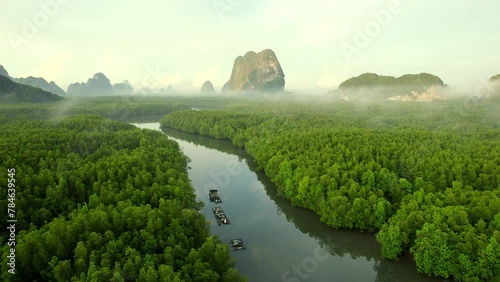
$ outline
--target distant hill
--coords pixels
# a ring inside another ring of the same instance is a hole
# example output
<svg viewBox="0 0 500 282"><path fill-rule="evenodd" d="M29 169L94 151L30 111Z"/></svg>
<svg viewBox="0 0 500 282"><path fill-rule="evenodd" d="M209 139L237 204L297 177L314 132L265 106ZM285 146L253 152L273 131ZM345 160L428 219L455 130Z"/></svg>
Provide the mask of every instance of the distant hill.
<svg viewBox="0 0 500 282"><path fill-rule="evenodd" d="M200 95L215 95L216 93L216 92L213 85L210 81L206 81L202 86L200 91Z"/></svg>
<svg viewBox="0 0 500 282"><path fill-rule="evenodd" d="M111 84L109 79L102 73L96 73L93 77L88 79L86 83L73 83L68 86L67 94L70 95L110 95L114 94L113 88Z"/></svg>
<svg viewBox="0 0 500 282"><path fill-rule="evenodd" d="M373 73L365 73L359 76L351 78L341 83L338 88L343 98L348 99L379 98L388 99L394 97L414 97L416 100L420 94L427 94L427 92L432 92L432 95L428 95L427 99L434 99L430 96L438 97L439 88L441 88L445 86L442 80L437 76L428 73L412 74L406 74L400 77L386 76L380 75Z"/></svg>
<svg viewBox="0 0 500 282"><path fill-rule="evenodd" d="M484 97L482 98L487 98L494 97L492 98L500 99L500 74L498 74L493 76L489 79L489 83L491 87L491 93L489 93Z"/></svg>
<svg viewBox="0 0 500 282"><path fill-rule="evenodd" d="M12 80L17 83L39 88L46 91L62 96L66 94L65 93L54 81L48 82L43 78L41 77L34 77L30 76L26 78L14 78L10 76L5 68L1 65L0 66L0 75L3 76L10 78Z"/></svg>
<svg viewBox="0 0 500 282"><path fill-rule="evenodd" d="M38 88L22 84L17 83L13 81L9 78L5 76L0 76L0 101L7 102L5 101L14 102L44 102L57 101L65 99L57 95Z"/></svg>
<svg viewBox="0 0 500 282"><path fill-rule="evenodd" d="M500 74L498 74L493 76L488 80L491 82L500 82Z"/></svg>
<svg viewBox="0 0 500 282"><path fill-rule="evenodd" d="M223 87L222 92L241 91L274 92L284 92L285 76L280 64L274 52L270 48L257 53L251 51L247 52L243 57L239 56L235 59L230 79Z"/></svg>
<svg viewBox="0 0 500 282"><path fill-rule="evenodd" d="M10 78L11 78L6 69L1 65L0 66L0 76L4 76Z"/></svg>
<svg viewBox="0 0 500 282"><path fill-rule="evenodd" d="M127 80L126 80L122 83L116 83L112 86L114 94L121 94L119 95L126 94L132 94L134 93L134 89L133 88Z"/></svg>
<svg viewBox="0 0 500 282"><path fill-rule="evenodd" d="M432 86L444 86L443 81L438 77L434 75L426 73L416 74L406 74L400 77L378 75L373 73L365 73L359 76L351 78L343 82L339 86L339 90L344 90L360 88L387 87L404 87L412 89L414 91L423 91Z"/></svg>
<svg viewBox="0 0 500 282"><path fill-rule="evenodd" d="M43 78L41 77L34 77L30 76L26 78L13 78L13 81L17 83L22 84L28 85L34 87L36 87L49 92L62 96L66 94L63 89L60 88L54 81L48 82Z"/></svg>

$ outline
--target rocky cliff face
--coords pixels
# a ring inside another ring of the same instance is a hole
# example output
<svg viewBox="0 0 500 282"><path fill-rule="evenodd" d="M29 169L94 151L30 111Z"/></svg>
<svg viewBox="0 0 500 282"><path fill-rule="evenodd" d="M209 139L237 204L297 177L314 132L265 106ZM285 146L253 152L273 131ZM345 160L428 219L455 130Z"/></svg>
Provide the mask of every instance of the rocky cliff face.
<svg viewBox="0 0 500 282"><path fill-rule="evenodd" d="M241 56L237 57L234 63L230 79L223 87L223 92L238 91L248 91L271 92L280 92L284 90L285 80L285 76L280 64L274 52L267 48L266 50L256 53L252 51L248 52L242 57Z"/></svg>
<svg viewBox="0 0 500 282"><path fill-rule="evenodd" d="M213 85L210 81L206 81L202 86L200 92L201 95L215 95L216 93L216 92Z"/></svg>
<svg viewBox="0 0 500 282"><path fill-rule="evenodd" d="M420 93L414 91L410 94L404 95L399 95L388 98L387 100L398 101L402 101L427 102L431 102L437 100L447 100L447 97L441 93L441 89L435 86L431 86L433 87L429 87L426 91Z"/></svg>
<svg viewBox="0 0 500 282"><path fill-rule="evenodd" d="M87 83L76 83L69 85L67 93L69 94L76 95L88 94L91 95L109 95L114 93L113 88L109 80L104 74L100 73L96 73L93 77L88 79Z"/></svg>

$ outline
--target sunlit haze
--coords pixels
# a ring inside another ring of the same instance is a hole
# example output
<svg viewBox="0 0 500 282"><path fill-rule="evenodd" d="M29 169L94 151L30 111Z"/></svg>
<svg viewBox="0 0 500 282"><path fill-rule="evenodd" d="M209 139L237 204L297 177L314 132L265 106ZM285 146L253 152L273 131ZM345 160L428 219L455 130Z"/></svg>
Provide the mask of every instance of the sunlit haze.
<svg viewBox="0 0 500 282"><path fill-rule="evenodd" d="M335 89L342 81L365 72L397 76L407 73L427 72L437 75L447 84L458 89L471 89L492 75L500 72L500 33L496 32L500 24L500 1L492 0L478 1L388 1L372 0L363 2L342 0L299 1L295 0L252 1L236 0L183 0L108 1L43 0L39 1L4 1L0 14L1 37L0 62L13 77L40 76L54 81L65 90L70 83L84 82L96 72L103 72L114 84L128 79L135 88L148 87L155 89L171 85L180 92L198 91L204 81L211 80L218 91L229 78L234 58L249 51L274 50L286 75L285 90L306 94L321 94L330 89Z"/></svg>

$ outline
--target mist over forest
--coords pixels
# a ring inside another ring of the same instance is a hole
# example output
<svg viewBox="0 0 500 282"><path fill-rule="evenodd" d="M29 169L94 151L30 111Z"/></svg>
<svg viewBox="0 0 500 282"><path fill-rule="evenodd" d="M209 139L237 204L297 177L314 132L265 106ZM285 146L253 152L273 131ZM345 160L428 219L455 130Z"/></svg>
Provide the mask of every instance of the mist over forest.
<svg viewBox="0 0 500 282"><path fill-rule="evenodd" d="M0 64L0 179L2 188L0 223L1 281L287 281L500 281L500 39L497 35L499 1L483 0L480 5L449 0L439 1L369 0L362 4L342 0L328 1L175 1L117 2L45 0L37 2L10 1L2 4Z"/></svg>

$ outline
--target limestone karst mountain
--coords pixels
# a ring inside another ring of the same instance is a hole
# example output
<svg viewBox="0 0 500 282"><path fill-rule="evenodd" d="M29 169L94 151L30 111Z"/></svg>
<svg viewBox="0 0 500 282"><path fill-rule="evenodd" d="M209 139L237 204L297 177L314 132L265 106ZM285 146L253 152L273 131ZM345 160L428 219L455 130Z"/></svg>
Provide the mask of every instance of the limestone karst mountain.
<svg viewBox="0 0 500 282"><path fill-rule="evenodd" d="M116 83L112 86L114 94L132 94L134 93L134 89L133 88L127 80L123 80L125 81L122 83Z"/></svg>
<svg viewBox="0 0 500 282"><path fill-rule="evenodd" d="M341 83L338 88L342 99L346 100L371 99L383 99L409 101L424 101L441 100L446 98L440 92L445 86L442 80L438 77L432 74L427 73L413 74L408 74L398 77L380 75L373 73L365 73L355 77L351 78Z"/></svg>
<svg viewBox="0 0 500 282"><path fill-rule="evenodd" d="M241 91L274 92L281 92L284 90L285 80L285 75L275 53L270 48L257 53L251 51L246 53L243 57L238 56L234 62L230 79L223 87L222 92Z"/></svg>
<svg viewBox="0 0 500 282"><path fill-rule="evenodd" d="M215 95L216 93L216 92L213 85L210 81L206 81L202 86L200 91L200 95Z"/></svg>
<svg viewBox="0 0 500 282"><path fill-rule="evenodd" d="M69 85L67 92L68 94L73 95L109 95L114 94L113 88L111 84L109 79L102 73L96 73L93 77L88 79L87 83L76 83Z"/></svg>

